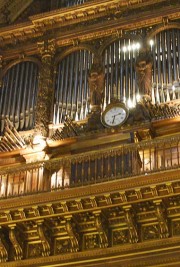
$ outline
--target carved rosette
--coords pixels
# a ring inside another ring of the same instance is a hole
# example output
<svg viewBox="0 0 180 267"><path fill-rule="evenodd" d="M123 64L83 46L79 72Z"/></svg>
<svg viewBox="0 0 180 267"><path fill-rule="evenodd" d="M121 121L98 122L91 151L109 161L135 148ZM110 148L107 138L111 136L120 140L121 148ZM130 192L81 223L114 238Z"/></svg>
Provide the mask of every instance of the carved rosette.
<svg viewBox="0 0 180 267"><path fill-rule="evenodd" d="M41 55L41 60L42 64L39 77L39 88L37 101L35 115L35 128L36 134L46 137L49 135L49 128L48 126L52 119L51 117L52 115L52 109L54 93L53 86L53 67L52 60L54 56L55 52L55 45L54 40L45 40L47 41L38 42L37 46L39 51Z"/></svg>

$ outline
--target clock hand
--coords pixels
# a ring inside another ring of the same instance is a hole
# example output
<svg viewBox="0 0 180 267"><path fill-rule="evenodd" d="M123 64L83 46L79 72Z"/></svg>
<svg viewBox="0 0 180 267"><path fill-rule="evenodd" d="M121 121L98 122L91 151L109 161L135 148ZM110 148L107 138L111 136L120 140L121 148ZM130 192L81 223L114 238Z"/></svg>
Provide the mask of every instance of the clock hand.
<svg viewBox="0 0 180 267"><path fill-rule="evenodd" d="M121 113L117 113L119 114L114 115L114 117L120 115L121 115Z"/></svg>
<svg viewBox="0 0 180 267"><path fill-rule="evenodd" d="M112 124L113 124L115 119L115 115L113 115L113 119Z"/></svg>

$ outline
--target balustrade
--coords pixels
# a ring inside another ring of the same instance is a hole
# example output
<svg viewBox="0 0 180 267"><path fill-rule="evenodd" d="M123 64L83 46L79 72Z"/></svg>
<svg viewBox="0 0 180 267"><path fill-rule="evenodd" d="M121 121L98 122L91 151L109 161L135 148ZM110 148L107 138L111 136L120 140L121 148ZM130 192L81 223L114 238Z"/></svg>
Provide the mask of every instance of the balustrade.
<svg viewBox="0 0 180 267"><path fill-rule="evenodd" d="M148 175L152 173L173 169L178 169L180 166L180 136L176 136L168 138L147 141L143 141L139 143L133 143L121 146L116 148L97 151L98 152L89 152L82 154L69 156L31 164L27 164L24 166L13 168L8 168L0 170L0 198L5 198L50 191L60 190L66 188L83 186L96 183L100 183L135 176L139 179L141 175Z"/></svg>

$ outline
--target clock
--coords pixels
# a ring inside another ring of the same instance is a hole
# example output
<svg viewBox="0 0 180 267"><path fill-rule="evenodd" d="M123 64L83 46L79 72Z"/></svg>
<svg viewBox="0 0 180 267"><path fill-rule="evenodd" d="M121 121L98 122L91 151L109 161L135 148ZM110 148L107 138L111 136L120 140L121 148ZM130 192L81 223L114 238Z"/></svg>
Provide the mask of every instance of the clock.
<svg viewBox="0 0 180 267"><path fill-rule="evenodd" d="M127 118L129 113L128 110L123 103L112 103L107 106L105 110L102 114L102 122L104 126L109 127L116 127L121 125L125 122Z"/></svg>

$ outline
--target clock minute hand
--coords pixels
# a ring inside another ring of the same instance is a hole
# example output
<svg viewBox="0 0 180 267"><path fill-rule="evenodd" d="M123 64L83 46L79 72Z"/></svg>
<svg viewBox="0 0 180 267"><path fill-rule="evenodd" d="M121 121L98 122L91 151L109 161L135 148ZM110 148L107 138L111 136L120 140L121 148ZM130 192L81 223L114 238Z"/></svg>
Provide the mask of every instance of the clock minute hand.
<svg viewBox="0 0 180 267"><path fill-rule="evenodd" d="M116 114L115 113L114 117L122 114L120 113Z"/></svg>

